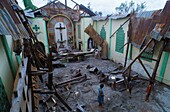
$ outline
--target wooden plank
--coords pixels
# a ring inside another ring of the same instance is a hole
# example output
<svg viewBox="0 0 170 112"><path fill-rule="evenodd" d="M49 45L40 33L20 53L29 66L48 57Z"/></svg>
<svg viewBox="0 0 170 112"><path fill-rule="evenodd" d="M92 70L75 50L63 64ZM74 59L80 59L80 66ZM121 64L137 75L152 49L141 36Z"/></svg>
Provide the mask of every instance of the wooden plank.
<svg viewBox="0 0 170 112"><path fill-rule="evenodd" d="M16 80L14 82L14 88L13 90L14 94L13 92L12 104L10 112L18 112L20 110L25 109L25 107L23 107L24 103L26 106L26 102L28 101L23 101L25 100L23 99L27 100L26 95L26 93L25 96L25 97L24 99L23 93L23 92L25 93L25 87L26 87L25 84L26 71L27 67L28 58L24 58L23 61L23 66L21 63L17 73ZM22 108L23 109L21 109L21 108L22 107Z"/></svg>

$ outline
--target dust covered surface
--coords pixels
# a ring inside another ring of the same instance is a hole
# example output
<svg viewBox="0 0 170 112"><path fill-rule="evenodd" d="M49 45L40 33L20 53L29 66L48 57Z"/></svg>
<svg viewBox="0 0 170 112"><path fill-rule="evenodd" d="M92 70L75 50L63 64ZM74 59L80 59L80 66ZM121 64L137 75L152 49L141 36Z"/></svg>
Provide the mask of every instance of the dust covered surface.
<svg viewBox="0 0 170 112"><path fill-rule="evenodd" d="M53 83L56 84L70 79L74 77L75 72L79 71L79 69L82 75L86 74L87 75L87 79L86 80L82 80L74 81L73 83L69 83L63 86L56 87L57 91L73 110L73 111L80 112L135 112L170 112L170 102L169 104L170 98L170 87L160 83L156 82L153 90L150 96L149 101L145 102L146 89L148 84L149 83L144 81L138 80L133 81L132 84L133 86L131 95L128 91L120 91L125 88L124 84L122 83L116 86L116 89L111 88L107 83L104 83L104 103L103 107L97 106L99 105L97 99L98 93L98 89L100 82L99 77L100 76L95 73L90 73L88 68L87 70L87 66L90 66L97 67L99 71L100 71L105 74L107 74L111 72L117 68L120 64L118 64L108 60L95 59L94 57L89 57L84 60L85 61L76 62L64 63L66 67L58 68L54 69L53 74ZM66 107L59 101L57 97L51 94L47 94L49 95L41 95L43 99L47 99L51 96L56 100L57 104L55 105L54 112L59 112L68 111ZM47 110L46 109L43 103L40 103L41 111L41 112L45 112ZM47 80L47 76L44 76L44 79ZM121 68L119 71L123 70L125 68Z"/></svg>

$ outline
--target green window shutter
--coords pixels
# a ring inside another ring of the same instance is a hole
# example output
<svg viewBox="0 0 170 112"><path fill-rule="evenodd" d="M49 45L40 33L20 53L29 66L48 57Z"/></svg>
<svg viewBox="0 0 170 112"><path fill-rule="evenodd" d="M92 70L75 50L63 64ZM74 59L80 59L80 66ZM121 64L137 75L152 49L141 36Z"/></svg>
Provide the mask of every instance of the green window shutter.
<svg viewBox="0 0 170 112"><path fill-rule="evenodd" d="M148 51L144 51L141 56L143 57L147 57L145 58L140 58L142 59L149 62L152 62L152 60L149 60L152 59L153 57L153 50L151 51L152 50ZM149 59L145 59L147 58L151 58Z"/></svg>
<svg viewBox="0 0 170 112"><path fill-rule="evenodd" d="M7 95L5 91L5 89L2 81L0 77L0 112L9 112L10 110L10 104L8 100Z"/></svg>
<svg viewBox="0 0 170 112"><path fill-rule="evenodd" d="M78 38L81 39L81 27L82 26L78 25Z"/></svg>
<svg viewBox="0 0 170 112"><path fill-rule="evenodd" d="M100 30L100 35L105 41L106 39L106 32L103 24L101 31Z"/></svg>
<svg viewBox="0 0 170 112"><path fill-rule="evenodd" d="M115 50L120 53L123 53L124 52L124 47L123 46L124 45L124 41L125 41L125 34L123 28L121 27L117 32L116 34L116 49ZM123 48L122 47L123 47Z"/></svg>
<svg viewBox="0 0 170 112"><path fill-rule="evenodd" d="M165 73L168 63L169 57L169 53L168 52L164 52L163 60L161 66L159 78L159 81L162 82L164 78Z"/></svg>

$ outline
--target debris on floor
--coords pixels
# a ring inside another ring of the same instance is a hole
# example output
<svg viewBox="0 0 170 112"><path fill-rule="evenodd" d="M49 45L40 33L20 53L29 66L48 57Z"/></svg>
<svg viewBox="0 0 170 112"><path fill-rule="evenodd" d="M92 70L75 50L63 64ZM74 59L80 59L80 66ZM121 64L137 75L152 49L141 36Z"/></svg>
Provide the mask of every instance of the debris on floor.
<svg viewBox="0 0 170 112"><path fill-rule="evenodd" d="M103 60L97 59L93 57L87 57L86 60L78 62L64 63L65 67L59 68L54 69L53 74L53 82L55 86L57 92L61 97L73 111L78 112L135 112L166 112L170 111L170 104L166 103L170 99L166 97L170 94L170 88L164 85L162 85L157 82L154 84L157 84L154 89L149 102L144 101L145 96L146 92L146 88L148 84L147 82L139 80L133 80L131 84L133 88L130 94L125 88L123 75L122 77L121 72L124 69L122 65L112 62L108 60ZM48 109L42 109L41 112L45 112L49 109L50 111L65 112L69 111L67 107L54 95L48 95L43 94L40 96L47 100L48 105ZM100 107L97 100L98 94L98 88L101 82L104 84L104 106ZM141 74L133 72L133 76L136 77ZM43 77L43 79L47 81L49 77ZM43 103L40 103L41 107L42 107ZM41 87L44 88L46 87ZM41 82L40 83L41 86Z"/></svg>

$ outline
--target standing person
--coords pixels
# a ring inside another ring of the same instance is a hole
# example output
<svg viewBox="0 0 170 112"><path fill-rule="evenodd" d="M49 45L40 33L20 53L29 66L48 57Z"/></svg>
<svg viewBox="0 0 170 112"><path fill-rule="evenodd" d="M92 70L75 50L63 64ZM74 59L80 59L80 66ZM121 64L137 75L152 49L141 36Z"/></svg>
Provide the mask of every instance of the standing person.
<svg viewBox="0 0 170 112"><path fill-rule="evenodd" d="M99 106L102 106L104 103L104 91L102 89L104 86L104 84L100 84L100 86L98 90L98 98Z"/></svg>

